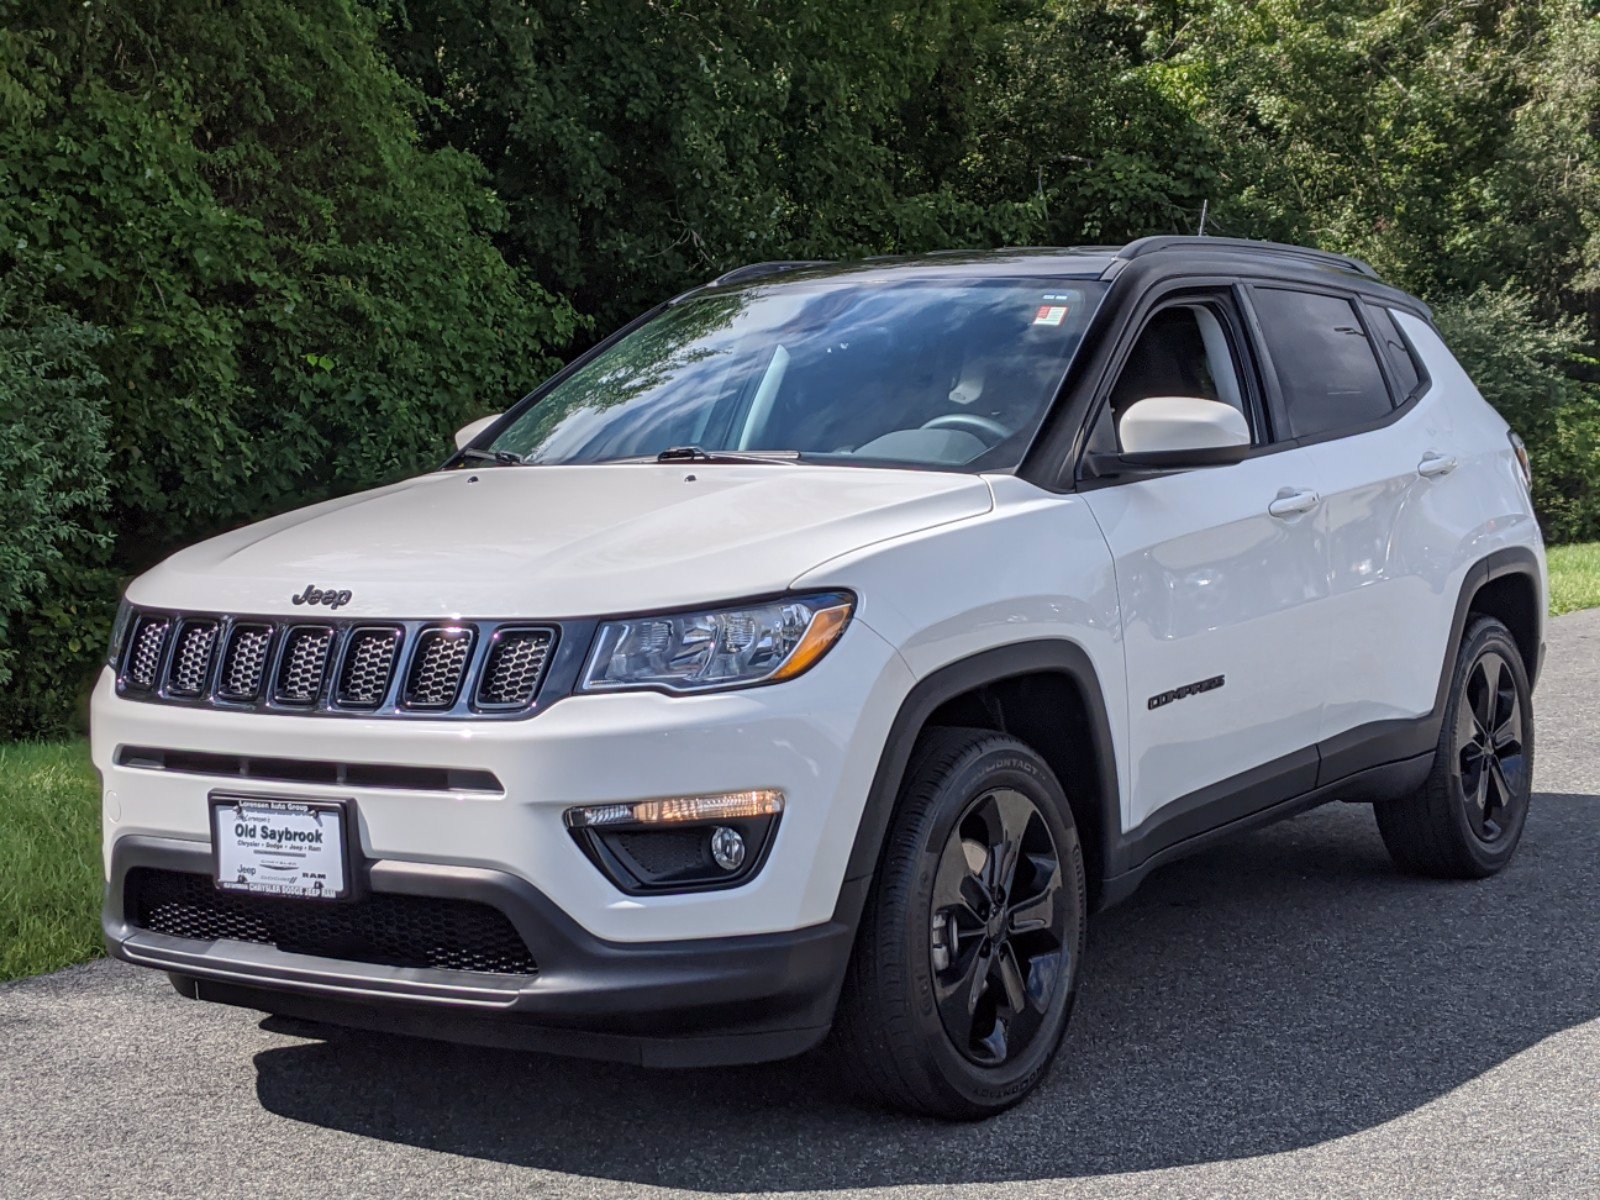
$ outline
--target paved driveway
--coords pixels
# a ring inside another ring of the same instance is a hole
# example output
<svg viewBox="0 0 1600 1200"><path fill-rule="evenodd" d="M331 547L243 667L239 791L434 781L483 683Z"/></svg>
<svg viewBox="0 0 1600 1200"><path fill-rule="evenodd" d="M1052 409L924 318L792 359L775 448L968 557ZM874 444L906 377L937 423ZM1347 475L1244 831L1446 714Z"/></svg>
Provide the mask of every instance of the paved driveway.
<svg viewBox="0 0 1600 1200"><path fill-rule="evenodd" d="M1064 1060L1029 1103L983 1126L948 1126L862 1110L841 1099L820 1062L675 1074L312 1029L179 999L160 976L104 962L0 988L0 1196L659 1196L681 1192L1113 1197L1600 1196L1600 663L1600 610L1556 621L1539 696L1538 794L1517 863L1498 880L1472 885L1412 881L1391 873L1367 809L1335 805L1160 871L1132 900L1093 924L1086 983Z"/></svg>

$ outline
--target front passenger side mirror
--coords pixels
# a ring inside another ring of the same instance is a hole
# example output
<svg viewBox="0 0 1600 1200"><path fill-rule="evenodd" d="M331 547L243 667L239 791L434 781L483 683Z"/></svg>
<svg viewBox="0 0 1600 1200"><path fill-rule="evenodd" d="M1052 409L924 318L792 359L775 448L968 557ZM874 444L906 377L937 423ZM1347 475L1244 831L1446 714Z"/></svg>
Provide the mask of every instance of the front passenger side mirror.
<svg viewBox="0 0 1600 1200"><path fill-rule="evenodd" d="M1125 473L1129 468L1178 469L1228 464L1242 460L1252 447L1251 432L1243 413L1224 402L1197 397L1161 396L1138 400L1128 406L1117 424L1121 453L1093 455L1088 462L1094 476Z"/></svg>

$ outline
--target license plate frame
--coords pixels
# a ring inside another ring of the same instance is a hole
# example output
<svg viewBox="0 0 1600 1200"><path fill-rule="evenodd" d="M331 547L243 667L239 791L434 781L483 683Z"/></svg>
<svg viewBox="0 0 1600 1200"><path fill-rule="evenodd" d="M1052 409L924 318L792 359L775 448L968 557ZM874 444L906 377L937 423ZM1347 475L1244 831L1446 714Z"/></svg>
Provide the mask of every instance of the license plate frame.
<svg viewBox="0 0 1600 1200"><path fill-rule="evenodd" d="M309 797L216 791L207 796L212 852L212 881L219 893L315 904L343 903L356 899L360 891L354 800L342 797ZM318 853L314 845L292 840L277 848L268 848L257 834L252 845L242 845L236 826L253 820L263 824L274 822L303 830L332 831L336 845L331 852ZM223 825L225 811L230 810L235 829ZM330 878L335 865L339 878Z"/></svg>

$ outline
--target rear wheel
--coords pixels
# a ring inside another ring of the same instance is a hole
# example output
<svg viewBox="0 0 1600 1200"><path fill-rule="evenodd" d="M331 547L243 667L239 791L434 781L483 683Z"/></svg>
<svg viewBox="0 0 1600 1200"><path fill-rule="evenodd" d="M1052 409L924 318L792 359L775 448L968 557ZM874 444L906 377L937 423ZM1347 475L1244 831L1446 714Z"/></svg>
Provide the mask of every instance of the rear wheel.
<svg viewBox="0 0 1600 1200"><path fill-rule="evenodd" d="M896 1108L945 1118L974 1119L998 1112L1020 1101L1041 1080L1063 1037L1073 1000L1085 937L1086 896L1082 852L1067 800L1050 769L1029 747L1013 738L985 731L938 729L926 733L915 751L857 942L836 1026L835 1047L847 1075Z"/></svg>
<svg viewBox="0 0 1600 1200"><path fill-rule="evenodd" d="M1483 878L1498 872L1510 860L1520 840L1530 802L1533 760L1533 725L1530 689L1523 660L1511 632L1500 621L1483 616L1470 625L1458 653L1432 773L1419 791L1406 799L1380 802L1374 806L1380 833L1396 865L1407 871L1442 878Z"/></svg>

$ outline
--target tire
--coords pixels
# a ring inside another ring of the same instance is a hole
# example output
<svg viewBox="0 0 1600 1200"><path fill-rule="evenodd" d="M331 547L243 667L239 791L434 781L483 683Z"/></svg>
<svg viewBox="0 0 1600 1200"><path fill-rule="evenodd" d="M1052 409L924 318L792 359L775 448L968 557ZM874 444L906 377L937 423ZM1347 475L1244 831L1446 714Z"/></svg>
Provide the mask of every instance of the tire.
<svg viewBox="0 0 1600 1200"><path fill-rule="evenodd" d="M1001 1112L1022 1100L1042 1079L1064 1036L1076 992L1086 933L1086 885L1081 845L1066 797L1051 770L1033 750L1014 738L982 730L936 729L925 732L913 752L845 981L831 1047L844 1075L882 1104L920 1115L969 1121Z"/></svg>
<svg viewBox="0 0 1600 1200"><path fill-rule="evenodd" d="M1423 786L1408 798L1376 802L1374 809L1380 834L1396 866L1409 873L1445 879L1481 879L1499 872L1511 860L1522 835L1531 796L1534 743L1531 691L1520 651L1506 626L1491 617L1478 617L1470 623L1457 654L1432 771Z"/></svg>

